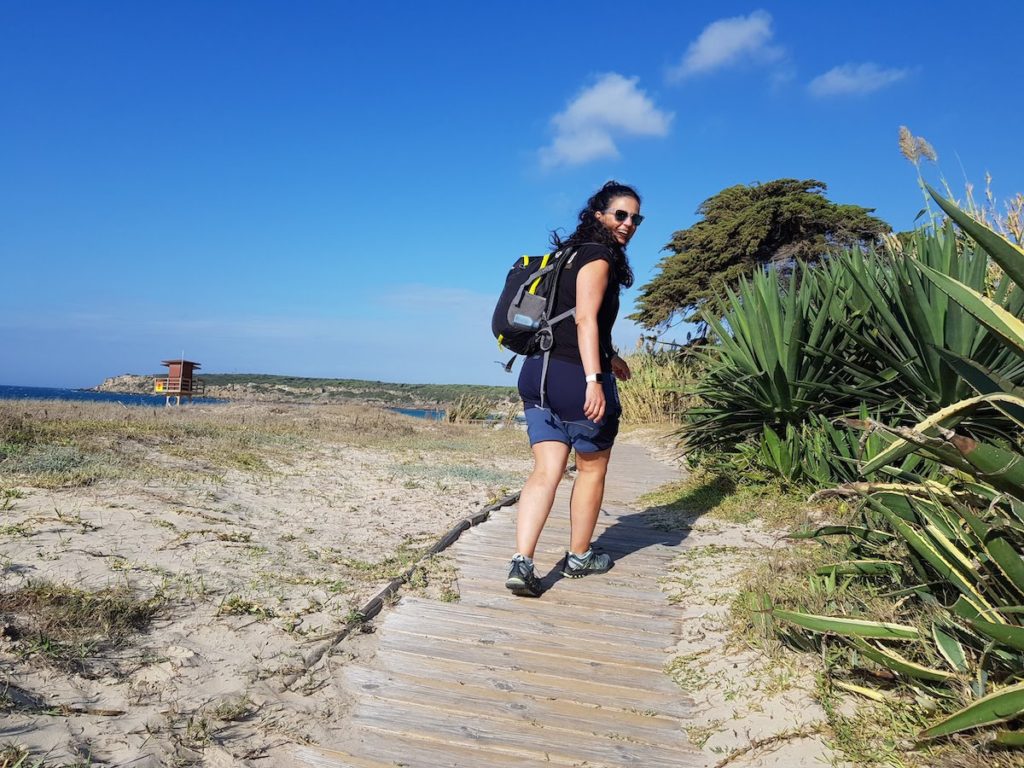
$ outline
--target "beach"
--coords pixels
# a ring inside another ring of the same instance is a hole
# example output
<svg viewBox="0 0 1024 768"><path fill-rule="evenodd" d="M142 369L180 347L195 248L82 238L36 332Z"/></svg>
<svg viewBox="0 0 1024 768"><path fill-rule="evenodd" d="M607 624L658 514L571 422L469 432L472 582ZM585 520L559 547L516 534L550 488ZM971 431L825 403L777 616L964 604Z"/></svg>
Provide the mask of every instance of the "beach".
<svg viewBox="0 0 1024 768"><path fill-rule="evenodd" d="M372 633L356 632L307 669L310 652L360 620L357 609L413 563L455 523L520 486L529 469L528 448L522 432L432 422L359 405L315 406L250 403L151 409L104 404L18 401L0 403L0 442L6 455L0 480L0 553L7 604L0 650L8 682L2 738L27 746L48 765L228 765L266 755L276 744L305 741L344 719L345 702L332 695L327 669L372 645ZM442 553L419 568L405 592L443 600L458 599L453 572ZM75 631L84 611L104 620Z"/></svg>
<svg viewBox="0 0 1024 768"><path fill-rule="evenodd" d="M454 602L460 598L457 567L446 552L425 556L456 525L518 491L532 466L526 436L516 425L462 425L409 417L374 406L245 402L165 408L128 407L108 403L0 400L0 556L2 563L0 654L5 674L0 765L63 766L248 766L288 764L295 746L333 744L347 731L353 699L338 671L376 658L375 624L359 611L417 564L397 594L385 598L382 620L399 598ZM735 576L770 548L775 535L754 523L735 524L689 511L665 513L654 498L635 505L657 529L683 531L688 545L660 581L668 600L677 605L680 634L675 648L666 648L665 674L702 702L686 731L691 742L704 749L709 762L764 742L777 753L745 755L733 765L814 765L829 755L815 728L822 714L811 698L811 673L731 645L729 605L739 584ZM622 439L655 450L661 462L680 471L680 459L662 429L633 427Z"/></svg>

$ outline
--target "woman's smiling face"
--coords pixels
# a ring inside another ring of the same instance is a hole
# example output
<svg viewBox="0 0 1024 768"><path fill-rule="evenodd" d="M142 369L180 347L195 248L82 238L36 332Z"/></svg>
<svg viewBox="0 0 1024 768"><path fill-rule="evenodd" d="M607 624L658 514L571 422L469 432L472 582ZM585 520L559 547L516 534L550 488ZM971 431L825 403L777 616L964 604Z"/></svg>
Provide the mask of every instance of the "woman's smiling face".
<svg viewBox="0 0 1024 768"><path fill-rule="evenodd" d="M612 198L606 210L595 214L602 225L609 230L620 245L625 246L634 234L639 223L638 218L643 219L639 216L640 204L635 198L628 196Z"/></svg>

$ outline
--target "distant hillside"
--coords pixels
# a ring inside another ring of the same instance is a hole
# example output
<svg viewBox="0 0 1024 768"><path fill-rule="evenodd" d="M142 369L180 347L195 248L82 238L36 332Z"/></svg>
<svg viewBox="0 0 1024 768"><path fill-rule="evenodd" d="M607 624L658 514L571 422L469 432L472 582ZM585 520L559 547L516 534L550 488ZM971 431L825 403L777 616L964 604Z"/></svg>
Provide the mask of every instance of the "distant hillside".
<svg viewBox="0 0 1024 768"><path fill-rule="evenodd" d="M518 396L514 387L475 385L407 384L345 379L310 378L261 374L202 374L198 377L206 383L206 396L236 400L306 402L332 402L357 401L404 407L429 407L454 403L462 397L486 398L496 404L510 401ZM126 374L109 378L94 389L98 391L139 393L153 393L153 379L165 374L147 375Z"/></svg>

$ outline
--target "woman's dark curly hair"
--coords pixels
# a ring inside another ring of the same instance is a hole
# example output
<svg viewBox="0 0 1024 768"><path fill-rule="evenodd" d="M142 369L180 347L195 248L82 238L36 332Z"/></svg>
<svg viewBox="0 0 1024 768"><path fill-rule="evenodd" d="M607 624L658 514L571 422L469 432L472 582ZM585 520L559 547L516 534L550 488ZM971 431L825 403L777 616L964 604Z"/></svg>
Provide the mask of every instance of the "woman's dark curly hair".
<svg viewBox="0 0 1024 768"><path fill-rule="evenodd" d="M553 247L557 249L588 243L598 243L608 246L612 253L612 264L617 282L622 286L629 287L634 283L634 277L623 246L619 244L610 231L597 219L596 214L607 210L612 200L619 197L633 197L640 205L641 201L640 195L631 187L612 180L604 184L602 188L589 199L586 206L578 214L579 222L574 232L565 240L560 237L557 230L552 232L550 240Z"/></svg>

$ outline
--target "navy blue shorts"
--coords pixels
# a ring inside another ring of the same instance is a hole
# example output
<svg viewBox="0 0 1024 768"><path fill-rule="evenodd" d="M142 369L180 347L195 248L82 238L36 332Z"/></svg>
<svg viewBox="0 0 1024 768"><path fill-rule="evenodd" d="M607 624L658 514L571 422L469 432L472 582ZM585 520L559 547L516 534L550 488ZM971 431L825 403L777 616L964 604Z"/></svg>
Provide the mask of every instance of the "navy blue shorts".
<svg viewBox="0 0 1024 768"><path fill-rule="evenodd" d="M545 441L559 441L582 453L590 453L611 448L618 433L621 408L614 376L605 373L603 386L606 402L605 416L599 423L587 419L583 411L586 393L585 373L583 365L550 358L546 385L545 408L540 407L540 384L543 356L537 355L526 359L521 370L518 385L520 395L523 401L528 433L531 445Z"/></svg>

